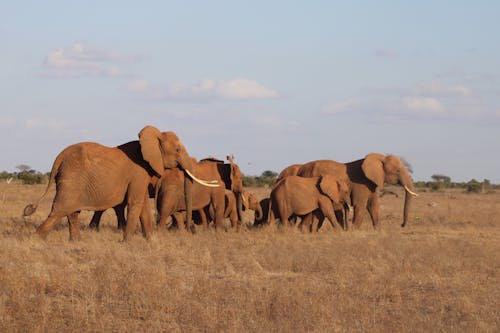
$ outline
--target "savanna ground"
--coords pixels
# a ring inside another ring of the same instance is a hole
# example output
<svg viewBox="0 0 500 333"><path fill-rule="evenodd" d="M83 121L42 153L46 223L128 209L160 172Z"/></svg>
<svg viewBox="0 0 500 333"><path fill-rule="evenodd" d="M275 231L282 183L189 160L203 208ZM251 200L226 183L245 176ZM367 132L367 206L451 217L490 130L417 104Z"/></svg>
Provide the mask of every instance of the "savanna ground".
<svg viewBox="0 0 500 333"><path fill-rule="evenodd" d="M403 202L402 191L398 189L399 197L388 195L381 199L382 231L374 231L367 219L359 231L332 231L327 222L317 235L303 234L294 230L280 231L273 228L236 232L201 232L191 235L175 232L156 232L151 241L145 241L139 232L129 243L121 243L113 212L106 212L100 233L85 229L91 213L81 213L82 241L68 243L67 221L63 221L50 233L45 243L32 234L49 212L53 189L33 216L24 221L20 216L25 205L38 197L46 185L24 185L0 183L0 332L45 332L78 331L132 332L145 331L180 332L192 331L217 332L499 332L500 326L500 193L466 194L459 190L423 193L415 199L408 228L401 228ZM270 191L262 189L253 189L261 198Z"/></svg>

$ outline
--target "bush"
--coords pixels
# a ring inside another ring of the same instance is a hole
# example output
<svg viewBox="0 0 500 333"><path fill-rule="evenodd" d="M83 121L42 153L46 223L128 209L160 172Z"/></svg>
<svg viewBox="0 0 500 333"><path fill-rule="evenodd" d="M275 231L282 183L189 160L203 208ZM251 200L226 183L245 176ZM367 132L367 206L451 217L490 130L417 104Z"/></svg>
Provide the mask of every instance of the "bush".
<svg viewBox="0 0 500 333"><path fill-rule="evenodd" d="M265 170L261 175L262 176L244 176L243 179L243 184L244 186L253 187L271 187L273 186L277 176L277 173L269 170Z"/></svg>
<svg viewBox="0 0 500 333"><path fill-rule="evenodd" d="M22 180L23 184L30 184L28 185L37 184L42 184L47 182L47 178L46 174L44 174L37 172L34 173L30 172L20 172L22 173L18 173L17 178L20 180Z"/></svg>
<svg viewBox="0 0 500 333"><path fill-rule="evenodd" d="M482 183L479 182L474 179L472 179L472 180L465 184L465 191L468 193L478 193L482 192Z"/></svg>

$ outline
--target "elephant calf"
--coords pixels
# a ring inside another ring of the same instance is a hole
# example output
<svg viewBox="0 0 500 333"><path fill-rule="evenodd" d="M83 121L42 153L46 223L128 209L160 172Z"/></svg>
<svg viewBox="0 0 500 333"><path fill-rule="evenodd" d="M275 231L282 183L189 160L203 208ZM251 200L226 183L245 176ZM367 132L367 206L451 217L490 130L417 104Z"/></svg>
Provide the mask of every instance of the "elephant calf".
<svg viewBox="0 0 500 333"><path fill-rule="evenodd" d="M296 216L303 216L318 211L327 218L335 229L335 223L334 204L345 204L350 202L349 195L349 188L347 183L330 175L319 177L305 178L297 176L288 176L277 183L270 195L269 222L274 224L275 218L279 218L282 224L286 225L290 223L289 218Z"/></svg>
<svg viewBox="0 0 500 333"><path fill-rule="evenodd" d="M238 216L237 202L235 194L229 190L225 190L225 201L224 218L229 219L233 228L238 228L240 222ZM255 211L255 218L260 220L263 216L262 209L256 195L250 192L243 191L243 211L247 209ZM193 215L193 219L196 224L206 224L214 220L215 212L212 203L200 210L198 210L196 215ZM177 214L173 216L175 220L179 219L180 215Z"/></svg>

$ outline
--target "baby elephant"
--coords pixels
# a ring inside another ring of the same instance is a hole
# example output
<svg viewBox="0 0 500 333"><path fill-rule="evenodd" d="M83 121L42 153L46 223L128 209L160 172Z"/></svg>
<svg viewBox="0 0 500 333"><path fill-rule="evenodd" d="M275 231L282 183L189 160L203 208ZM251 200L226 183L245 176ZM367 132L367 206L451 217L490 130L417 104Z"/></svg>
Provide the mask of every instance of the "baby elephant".
<svg viewBox="0 0 500 333"><path fill-rule="evenodd" d="M289 224L289 218L296 216L303 216L318 210L322 214L329 219L331 226L335 228L334 220L336 220L333 205L350 203L349 192L349 187L346 181L337 179L336 177L329 175L319 177L305 178L297 176L290 176L283 179L277 183L270 195L269 222L273 223L275 218L279 218L282 224Z"/></svg>

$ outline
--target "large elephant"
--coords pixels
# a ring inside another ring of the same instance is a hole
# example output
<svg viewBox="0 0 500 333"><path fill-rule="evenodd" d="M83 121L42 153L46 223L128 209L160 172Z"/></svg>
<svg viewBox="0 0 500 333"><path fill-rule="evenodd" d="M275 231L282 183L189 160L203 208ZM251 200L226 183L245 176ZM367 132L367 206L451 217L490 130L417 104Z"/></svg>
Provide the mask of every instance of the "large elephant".
<svg viewBox="0 0 500 333"><path fill-rule="evenodd" d="M303 165L299 170L297 174L303 177L315 177L325 175L331 175L343 179L348 179L351 201L354 208L353 227L359 228L363 220L366 209L369 212L374 228L379 228L379 190L383 188L384 183L393 184L398 184L404 187L406 192L402 227L406 226L412 196L416 196L410 175L404 164L397 156L391 155L385 155L377 153L372 153L367 155L362 159L347 163L341 163L330 160L319 160L310 162ZM337 219L344 219L342 207L336 206L336 213Z"/></svg>
<svg viewBox="0 0 500 333"><path fill-rule="evenodd" d="M52 167L49 182L45 191L36 203L26 206L24 210L24 216L31 215L36 209L40 201L47 193L52 184L56 183L56 193L53 200L52 209L48 217L36 230L37 234L44 239L55 224L64 216L68 216L70 240L79 239L78 215L81 210L89 210L100 211L123 204L125 199L128 207L127 216L127 225L123 234L123 239L128 240L134 232L140 216L144 236L149 239L152 228L151 215L148 198L148 185L153 177L160 175L168 168L180 168L190 174L192 169L191 162L187 150L174 132L161 132L153 126L146 126L140 131L138 140L113 148L90 142L79 143L66 148L57 156ZM186 203L189 207L192 203Z"/></svg>
<svg viewBox="0 0 500 333"><path fill-rule="evenodd" d="M282 179L289 176L296 175L303 164L292 164L283 169L279 174L276 180L276 184L277 183Z"/></svg>
<svg viewBox="0 0 500 333"><path fill-rule="evenodd" d="M289 176L284 178L275 186L270 195L269 221L272 225L278 216L283 225L288 225L290 217L297 216L304 216L312 213L318 210L329 219L333 227L335 227L334 221L336 220L334 213L334 209L333 204L343 205L345 203L349 203L349 185L343 180L331 175L307 178L296 176Z"/></svg>
<svg viewBox="0 0 500 333"><path fill-rule="evenodd" d="M195 183L192 187L190 194L185 191L186 178L183 172L177 169L165 170L160 180L157 185L156 194L156 208L160 217L158 222L159 228L165 228L167 219L176 212L185 211L187 216L186 202L186 198L189 194L192 198L192 210L201 210L208 205L213 205L214 209L214 219L216 228L222 226L224 215L225 186L213 187L207 187ZM191 164L194 174L198 177L216 180L222 185L222 178L219 172L219 162L208 159L202 160L197 163L195 159L191 159ZM192 230L191 218L186 218L187 226L181 221L177 221L181 230ZM205 226L209 225L205 222Z"/></svg>

